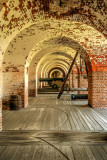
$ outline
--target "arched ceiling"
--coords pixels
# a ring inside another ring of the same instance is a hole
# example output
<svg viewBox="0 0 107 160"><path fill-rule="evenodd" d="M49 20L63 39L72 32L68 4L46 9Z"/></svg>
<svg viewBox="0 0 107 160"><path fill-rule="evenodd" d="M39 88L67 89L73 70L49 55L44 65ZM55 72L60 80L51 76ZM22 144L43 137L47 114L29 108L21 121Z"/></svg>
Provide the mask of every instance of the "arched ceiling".
<svg viewBox="0 0 107 160"><path fill-rule="evenodd" d="M45 71L49 72L50 68L55 68L57 66L62 66L62 69L65 69L67 73L68 69L68 65L67 67L66 63L62 62L63 61L57 62L58 61L54 61L50 63L45 67L47 68L44 68L44 72Z"/></svg>
<svg viewBox="0 0 107 160"><path fill-rule="evenodd" d="M59 67L54 67L56 68L52 68L49 72L48 77L50 77L51 72L53 72L55 70L59 70L63 73L63 77L65 77L65 71L63 69Z"/></svg>
<svg viewBox="0 0 107 160"><path fill-rule="evenodd" d="M61 6L59 0L33 0L14 0L16 1L10 0L0 0L1 7L2 11L1 14L2 12L1 18L2 16L1 22L4 21L5 23L5 33L9 35L12 32L16 30L21 29L24 27L25 23L28 23L28 25L38 20L39 19L46 19L50 18L59 19L64 19L72 21L78 21L92 26L99 30L105 34L106 30L106 10L107 4L106 0L99 1L95 0L88 1L86 0L62 0ZM1 28L2 29L4 29L4 23L2 23ZM10 30L11 31L7 31L6 28L9 28ZM5 2L9 1L8 2L8 3ZM3 6L3 10L2 8ZM9 21L10 19L10 23Z"/></svg>
<svg viewBox="0 0 107 160"><path fill-rule="evenodd" d="M64 65L62 66L68 68L69 64L65 62L67 61L63 61L61 58L61 60L53 59L47 62L46 60L47 64L46 62L43 66L39 67L38 71L39 69L39 72L42 72L43 73L45 69L49 67L50 65L53 66L54 69L56 63L57 65L62 64Z"/></svg>
<svg viewBox="0 0 107 160"><path fill-rule="evenodd" d="M64 71L65 69L66 74L67 73L69 66L69 64L65 61L62 59L59 60L55 58L50 59L48 62L45 58L44 64L40 65L41 64L40 62L36 68L36 73L38 73L38 72L42 74L46 72L48 73L51 69L57 67L57 66L61 66Z"/></svg>
<svg viewBox="0 0 107 160"><path fill-rule="evenodd" d="M79 51L83 56L84 57L86 58L87 57L87 53L84 53L87 51L89 55L90 56L96 54L97 54L96 56L102 55L100 54L102 53L104 56L104 54L106 50L105 51L106 43L107 41L104 39L101 40L101 44L98 40L96 44L96 42L94 42L95 35L91 33L94 33L90 31L90 38L89 42L87 38L86 42L87 41L86 43L82 42L81 43L77 43L78 41L82 41L82 36L85 37L82 35L83 33L80 35L80 33L78 33L78 37L79 39L80 40L76 41L70 38L67 38L71 36L72 38L72 35L67 35L67 37L63 36L54 37L46 40L42 41L42 44L41 42L34 47L30 53L27 59L27 62L30 63L30 62L35 55L39 52L43 50L47 50L45 51L48 52L47 49L51 49L53 46L54 50L56 46L56 50L59 50L61 48L65 49L65 47L68 52L69 52L69 48L72 48L73 51L71 52L75 53L75 50L79 49ZM102 52L101 53L99 49L97 49L102 47L101 46L101 45L103 42L103 48ZM92 45L93 46L88 45L88 43ZM100 47L99 47L98 42L100 45ZM74 57L74 56L75 55L71 56ZM80 49L81 47L81 51ZM87 35L88 37L88 34ZM93 43L90 43L91 42ZM83 45L80 45L81 44Z"/></svg>
<svg viewBox="0 0 107 160"><path fill-rule="evenodd" d="M64 76L63 72L59 69L53 69L53 71L52 69L48 75L50 76L47 76L51 78L52 76L52 74L56 73L54 72L59 72L60 73L60 77L64 77Z"/></svg>
<svg viewBox="0 0 107 160"><path fill-rule="evenodd" d="M65 55L65 58L63 54L62 56L60 53L60 55L56 57L56 55L54 54L49 54L51 53L47 54L41 58L37 66L37 70L41 71L39 70L41 70L40 67L41 65L42 70L47 66L53 63L54 62L55 64L55 61L58 65L60 62L62 63L67 66L68 66L70 62L68 58L67 59Z"/></svg>
<svg viewBox="0 0 107 160"><path fill-rule="evenodd" d="M77 49L80 49L79 53L83 55L83 58L87 60L91 60L91 65L98 66L106 64L106 58L101 64L101 59L105 57L106 51L106 44L107 42L105 38L102 33L105 35L106 28L105 27L105 0L101 5L101 9L99 9L97 1L92 2L87 5L86 1L78 0L78 4L75 0L66 3L63 0L63 6L59 6L59 2L58 4L57 1L52 2L51 0L41 0L37 1L25 0L20 1L20 0L13 1L9 0L7 4L4 4L4 7L1 12L0 19L1 26L0 29L0 45L1 43L0 49L1 53L4 57L3 66L5 67L9 65L18 67L22 65L23 67L26 63L28 66L36 54L37 64L42 56L43 56L50 52L65 52L73 57ZM102 31L101 34L98 30ZM75 7L77 10L76 12Z"/></svg>
<svg viewBox="0 0 107 160"><path fill-rule="evenodd" d="M56 61L58 65L60 62L65 63L66 63L67 66L71 63L72 57L65 53L61 53L61 54L56 56L56 52L52 53L54 54L50 53L49 53L42 57L39 61L38 63L37 58L37 56L34 57L30 64L29 69L29 74L31 71L33 75L35 73L35 69L39 71L40 72L44 72L44 70L47 66L48 65L54 62L55 63Z"/></svg>
<svg viewBox="0 0 107 160"><path fill-rule="evenodd" d="M39 61L38 63L37 59L37 55L35 55L35 56L31 62L29 68L29 79L33 80L32 79L34 76L35 78L35 70L37 74L38 71L39 73L38 77L39 75L41 78L42 74L43 76L46 69L47 68L51 65L51 68L56 66L54 66L56 61L57 65L61 63L60 62L64 64L62 66L61 66L63 69L64 65L66 65L67 68L65 69L64 67L64 71L67 75L68 69L70 67L67 67L71 64L73 57L72 59L71 55L68 54L63 52L54 52L52 53L50 52L45 55L43 56L42 57ZM73 52L72 48L70 51L71 52ZM75 62L76 66L77 66L77 65ZM54 65L53 63L54 61ZM63 63L67 63L65 64ZM48 71L49 73L49 70Z"/></svg>
<svg viewBox="0 0 107 160"><path fill-rule="evenodd" d="M47 67L44 72L48 74L50 73L48 72L54 68L58 68L59 67L63 69L66 74L68 70L69 69L65 67L67 66L65 66L61 63L57 64L56 62L54 65L49 64L51 65Z"/></svg>

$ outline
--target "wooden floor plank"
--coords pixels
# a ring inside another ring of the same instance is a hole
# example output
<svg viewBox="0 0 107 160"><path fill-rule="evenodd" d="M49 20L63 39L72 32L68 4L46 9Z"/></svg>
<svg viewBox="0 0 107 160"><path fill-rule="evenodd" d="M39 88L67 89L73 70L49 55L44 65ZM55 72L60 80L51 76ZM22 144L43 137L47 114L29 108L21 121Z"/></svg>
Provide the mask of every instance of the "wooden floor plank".
<svg viewBox="0 0 107 160"><path fill-rule="evenodd" d="M107 146L103 146L103 148L107 155Z"/></svg>
<svg viewBox="0 0 107 160"><path fill-rule="evenodd" d="M96 159L97 160L103 160L103 159L96 147L97 146L92 146L90 147Z"/></svg>
<svg viewBox="0 0 107 160"><path fill-rule="evenodd" d="M107 130L107 124L106 117L103 117L98 114L100 113L96 113L94 110L93 116L98 118L97 119L97 120L100 125L101 125L104 130Z"/></svg>
<svg viewBox="0 0 107 160"><path fill-rule="evenodd" d="M21 157L24 151L25 146L18 146L18 148L12 159L13 160L19 160Z"/></svg>
<svg viewBox="0 0 107 160"><path fill-rule="evenodd" d="M89 110L88 108L86 109L83 108L84 113L89 117L90 121L90 122L92 125L95 131L96 130L102 130L104 129L100 126L98 120L97 122L97 117L94 117L92 113L93 113L93 109Z"/></svg>
<svg viewBox="0 0 107 160"><path fill-rule="evenodd" d="M74 157L73 152L71 146L61 146L61 148L60 148L63 153L70 159L68 160L74 160Z"/></svg>
<svg viewBox="0 0 107 160"><path fill-rule="evenodd" d="M55 130L59 130L60 129L59 126L59 116L58 118L59 112L58 114L57 110L55 110L54 113L56 116L54 119L54 126Z"/></svg>
<svg viewBox="0 0 107 160"><path fill-rule="evenodd" d="M0 155L2 155L6 148L6 146L0 146Z"/></svg>
<svg viewBox="0 0 107 160"><path fill-rule="evenodd" d="M49 123L49 129L51 130L55 130L56 127L54 123L54 118L53 118L55 114L56 110L56 108L53 113L51 110L50 117L50 122L52 123Z"/></svg>
<svg viewBox="0 0 107 160"><path fill-rule="evenodd" d="M28 156L27 154L26 160L32 160L34 156L35 150L35 145L31 145L29 149Z"/></svg>
<svg viewBox="0 0 107 160"><path fill-rule="evenodd" d="M10 153L8 150L6 154L6 159L4 160L10 160L8 159L12 160L13 158L13 157L17 151L18 147L19 146L8 146L9 150L10 148Z"/></svg>
<svg viewBox="0 0 107 160"><path fill-rule="evenodd" d="M89 160L96 160L90 148L90 146L84 146L85 149Z"/></svg>
<svg viewBox="0 0 107 160"><path fill-rule="evenodd" d="M80 130L79 123L78 125L78 120L76 119L72 110L73 109L68 110L70 111L70 115L72 118L75 125L75 129L78 130ZM72 123L72 122L71 121L71 123Z"/></svg>
<svg viewBox="0 0 107 160"><path fill-rule="evenodd" d="M55 153L56 151L55 159L57 160L68 159L68 155L65 154L62 149L62 147L59 143L59 145L55 145L56 149L54 147Z"/></svg>
<svg viewBox="0 0 107 160"><path fill-rule="evenodd" d="M34 130L38 129L38 125L39 117L41 116L42 112L40 112L44 109L42 108L38 108L33 112L32 119L33 117L32 121L30 120L31 121L27 127L28 131L29 129L32 130L33 129ZM34 115L34 113L35 113L35 114ZM30 127L29 128L29 126L30 126Z"/></svg>
<svg viewBox="0 0 107 160"><path fill-rule="evenodd" d="M31 113L28 119L28 121L24 127L27 131L28 130L30 129L30 130L34 129L33 125L36 120L38 113L39 115L40 109L35 109L33 110L32 111L32 115Z"/></svg>
<svg viewBox="0 0 107 160"><path fill-rule="evenodd" d="M42 150L43 146L41 145L36 145L35 148L35 152L32 160L37 160L35 159L40 160L41 160Z"/></svg>
<svg viewBox="0 0 107 160"><path fill-rule="evenodd" d="M17 145L16 147L12 146L7 146L3 152L2 154L1 152L0 159L1 160L7 160L12 159L12 158L15 153L17 149Z"/></svg>
<svg viewBox="0 0 107 160"><path fill-rule="evenodd" d="M81 157L80 153L79 148L78 146L72 146L73 153L74 157L75 160L82 160Z"/></svg>
<svg viewBox="0 0 107 160"><path fill-rule="evenodd" d="M46 110L45 108L44 118L43 116L41 127L42 128L45 130L49 130L50 128L49 127L49 123L51 123L49 114L51 114L51 112L54 112L52 108L51 109L47 108Z"/></svg>
<svg viewBox="0 0 107 160"><path fill-rule="evenodd" d="M80 145L82 146L79 146L79 150L81 157L82 160L88 160L89 159L86 151L85 150L84 146Z"/></svg>
<svg viewBox="0 0 107 160"><path fill-rule="evenodd" d="M19 126L19 128L24 129L24 128L27 123L27 117L30 115L32 111L29 113L30 112L25 110L25 113L23 113L23 117L21 117L20 122L21 122Z"/></svg>
<svg viewBox="0 0 107 160"><path fill-rule="evenodd" d="M69 109L66 109L67 114L69 119L70 127L71 125L71 130L75 130L76 128L76 127L73 120L71 115L69 111Z"/></svg>
<svg viewBox="0 0 107 160"><path fill-rule="evenodd" d="M90 119L88 115L84 113L82 109L80 110L79 111L79 112L83 118L86 122L88 126L90 129L91 130L95 130L93 124L93 123Z"/></svg>
<svg viewBox="0 0 107 160"><path fill-rule="evenodd" d="M107 109L105 108L95 108L94 111L99 114L99 115L103 117L107 120Z"/></svg>
<svg viewBox="0 0 107 160"><path fill-rule="evenodd" d="M50 149L51 147L48 145L43 145L42 151L41 160L45 160L49 159Z"/></svg>
<svg viewBox="0 0 107 160"><path fill-rule="evenodd" d="M12 130L16 130L21 129L21 125L23 122L23 117L24 119L23 113L25 116L26 112L25 110L25 113L21 112L19 112L16 118L12 124L11 128ZM9 127L8 128L9 130Z"/></svg>
<svg viewBox="0 0 107 160"><path fill-rule="evenodd" d="M39 117L41 119L38 119L38 124L37 129L42 130L44 130L43 124L46 113L46 109L43 109L42 115Z"/></svg>
<svg viewBox="0 0 107 160"><path fill-rule="evenodd" d="M75 118L78 120L78 125L79 123L80 130L85 130L83 123L82 124L81 120L84 121L78 116L77 112L79 111L75 108L72 108Z"/></svg>
<svg viewBox="0 0 107 160"><path fill-rule="evenodd" d="M91 129L89 130L94 130L93 126L91 125L89 117L82 112L82 110L78 110L80 114L86 123L89 128Z"/></svg>
<svg viewBox="0 0 107 160"><path fill-rule="evenodd" d="M20 160L26 160L28 156L30 148L30 146L26 145L25 144L23 152L20 157Z"/></svg>
<svg viewBox="0 0 107 160"><path fill-rule="evenodd" d="M103 160L107 160L107 155L102 147L103 146L96 146L97 149L101 156Z"/></svg>
<svg viewBox="0 0 107 160"><path fill-rule="evenodd" d="M3 129L12 130L20 130L18 129L27 130L53 130L53 128L57 130L83 130L94 130L96 131L103 130L107 131L107 127L106 118L103 116L105 111L106 113L107 111L107 110L103 109L99 109L99 111L88 107L80 107L79 104L84 103L81 101L77 101L73 102L78 104L78 106L74 106L70 104L71 102L70 97L66 96L61 97L61 99L59 100L55 98L57 97L53 95L49 97L47 95L31 98L30 99L31 104L29 104L28 108L19 110L17 111L2 111L4 112L3 117ZM66 115L68 116L68 120L65 124L63 122L66 118L65 114ZM99 113L103 110L103 114Z"/></svg>
<svg viewBox="0 0 107 160"><path fill-rule="evenodd" d="M77 110L77 114L80 120L84 127L84 130L88 130L86 131L90 130L90 129L86 123L86 122L80 114L78 110L80 109L78 107Z"/></svg>
<svg viewBox="0 0 107 160"><path fill-rule="evenodd" d="M59 111L59 115L60 113L59 117L61 117L61 120L59 125L61 130L71 130L71 128L68 118L69 118L67 113L64 111L64 113L62 109L62 112L60 109Z"/></svg>

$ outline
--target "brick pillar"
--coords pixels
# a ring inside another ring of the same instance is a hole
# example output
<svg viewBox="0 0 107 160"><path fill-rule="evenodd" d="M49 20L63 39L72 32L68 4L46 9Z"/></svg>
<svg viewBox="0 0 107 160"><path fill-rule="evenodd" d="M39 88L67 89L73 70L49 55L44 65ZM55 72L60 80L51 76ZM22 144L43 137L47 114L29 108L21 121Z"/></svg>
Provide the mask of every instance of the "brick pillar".
<svg viewBox="0 0 107 160"><path fill-rule="evenodd" d="M72 70L72 88L74 88L74 75Z"/></svg>
<svg viewBox="0 0 107 160"><path fill-rule="evenodd" d="M69 86L71 86L71 74L69 74Z"/></svg>
<svg viewBox="0 0 107 160"><path fill-rule="evenodd" d="M31 97L35 97L35 91L36 85L34 84L36 84L35 80L31 80L30 82L29 80L29 96Z"/></svg>
<svg viewBox="0 0 107 160"><path fill-rule="evenodd" d="M24 75L23 79L24 77L24 107L27 107L28 105L28 69L25 65Z"/></svg>
<svg viewBox="0 0 107 160"><path fill-rule="evenodd" d="M37 76L36 74L35 85L36 85L35 88L35 95L37 98L38 92L38 81Z"/></svg>
<svg viewBox="0 0 107 160"><path fill-rule="evenodd" d="M25 75L24 68L17 68L17 70L11 67L12 68L7 69L7 67L3 72L3 97L2 95L3 103L4 108L5 106L9 107L10 97L10 95L16 95L20 94L21 95L22 103L23 107L26 107L28 103L28 95L27 80L28 80Z"/></svg>
<svg viewBox="0 0 107 160"><path fill-rule="evenodd" d="M70 86L72 89L72 73L70 73Z"/></svg>
<svg viewBox="0 0 107 160"><path fill-rule="evenodd" d="M80 73L78 73L78 88L80 88ZM78 94L80 94L80 91L78 91Z"/></svg>
<svg viewBox="0 0 107 160"><path fill-rule="evenodd" d="M76 88L78 87L78 74L77 73L73 73L73 87Z"/></svg>
<svg viewBox="0 0 107 160"><path fill-rule="evenodd" d="M3 86L3 78L2 78L2 60L3 60L3 52L2 52L2 48L0 47L0 131L2 130L2 90L4 89L2 87ZM1 45L2 46L2 45Z"/></svg>
<svg viewBox="0 0 107 160"><path fill-rule="evenodd" d="M84 75L86 74L82 74L82 76L80 73L80 83L79 87L82 88L88 88L88 79L84 79ZM88 94L88 91L79 91L79 94Z"/></svg>
<svg viewBox="0 0 107 160"><path fill-rule="evenodd" d="M88 85L89 91L89 105L91 105L93 107L107 107L107 72L92 72L92 74L89 74L89 81Z"/></svg>
<svg viewBox="0 0 107 160"><path fill-rule="evenodd" d="M0 70L0 132L2 129L2 86L1 88L2 84L2 77L1 68Z"/></svg>

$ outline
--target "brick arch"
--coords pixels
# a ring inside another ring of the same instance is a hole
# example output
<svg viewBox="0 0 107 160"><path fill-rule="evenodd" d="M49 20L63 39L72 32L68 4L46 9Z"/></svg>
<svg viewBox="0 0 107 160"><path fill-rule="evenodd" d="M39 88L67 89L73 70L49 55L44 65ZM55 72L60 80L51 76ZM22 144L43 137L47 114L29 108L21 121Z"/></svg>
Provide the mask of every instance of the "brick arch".
<svg viewBox="0 0 107 160"><path fill-rule="evenodd" d="M56 69L54 71L53 69L50 75L51 79L53 77L54 73L58 73L59 75L63 77L63 74L60 70Z"/></svg>
<svg viewBox="0 0 107 160"><path fill-rule="evenodd" d="M54 60L56 61L53 60L51 61L49 62L51 63L47 63L43 69L42 68L41 73L45 72L49 72L50 67L54 67L53 66L55 67L55 65L60 65L60 64L64 67L62 67L65 72L66 73L68 69L68 64L62 61L63 60L58 61Z"/></svg>
<svg viewBox="0 0 107 160"><path fill-rule="evenodd" d="M45 70L46 70L45 68L50 65L55 65L55 62L60 65L61 62L65 63L66 61L66 65L70 65L69 64L66 60L65 62L64 59L60 59L63 57L59 57L61 58L59 59L54 56L54 58L52 55L48 54L45 56L43 56L48 58L48 61L46 58L42 60L39 66L38 70L39 71L35 73L35 69L37 68L35 62L36 55L34 58L31 63L30 67L29 68L29 79L28 77L29 81L28 85L29 87L28 86L29 90L29 96L35 96L35 93L37 96L37 88L41 86L41 83L39 83L39 78L41 78L45 76L46 75ZM63 69L64 65L63 63L61 67L62 67ZM35 75L36 73L37 75L37 76ZM34 78L37 77L36 79ZM66 70L65 72L67 72ZM36 82L37 80L37 84ZM33 73L35 74L32 74Z"/></svg>
<svg viewBox="0 0 107 160"><path fill-rule="evenodd" d="M53 18L58 20L60 19L76 21L84 23L94 27L96 29L106 35L106 2L104 1L100 2L102 1L93 0L88 2L87 0L82 0L78 1L72 0L68 5L66 2L65 8L65 10L63 6L59 6L59 4L57 0L39 0L35 1L29 0L24 1L26 0L19 1L21 0L15 0L17 1L13 2L10 0L3 0L1 4L2 4L0 9L4 8L3 9L2 11L3 13L3 19L1 20L7 21L9 20L8 17L8 13L12 14L12 16L10 19L10 23L7 26L11 29L15 28L15 27L19 28L20 26L20 29L23 28L24 23L21 23L21 26L17 24L24 20L25 21L28 23L32 22L31 21L35 22L37 18L40 11L44 13L38 16L44 16L44 19ZM15 16L18 12L19 15L15 17ZM12 11L13 13L13 14L11 13ZM63 7L63 12L62 10ZM30 15L30 19L29 17Z"/></svg>
<svg viewBox="0 0 107 160"><path fill-rule="evenodd" d="M61 71L63 73L63 77L65 77L65 73L63 69L60 67L55 67L51 69L48 74L48 77L50 77L50 75L53 70L57 70L57 69Z"/></svg>
<svg viewBox="0 0 107 160"><path fill-rule="evenodd" d="M69 64L66 60L66 62L69 66L72 60L73 60L72 56L67 53L61 51L57 52L55 52L54 53L55 47L54 49L52 48L51 47L52 52L52 54L50 50L48 50L50 51L46 50L46 56L45 53L44 49L42 53L42 51L40 52L37 53L39 54L35 54L35 55L31 62L30 66L32 65L33 68L30 67L31 72L34 71L35 73L35 68L37 67L37 63L34 62L37 60L37 55L39 55L39 65L41 62L41 67L45 65L44 62L47 63L49 63L51 59L52 63L54 59L59 60L63 57L65 57L65 59L68 58L69 60ZM35 77L36 77L34 73L34 78L33 78L34 80L32 81L32 74L30 74L29 78L30 76L30 87L33 89L29 90L33 93L28 95L33 95L34 97L35 93L35 87L36 89L38 85L39 87L39 81L38 84L35 83ZM36 81L38 81L38 79L42 76L42 72L44 73L44 71L41 71L41 70L40 66L37 70L39 70L40 73L41 74L37 76ZM61 57L59 59L55 57L59 56ZM78 68L77 64L76 62L76 67ZM67 69L66 73L66 75L68 71ZM36 86L34 85L33 84L33 83L36 84ZM46 62L47 60L48 57L48 62ZM42 55L41 57L40 59L40 55ZM43 55L44 52L44 57ZM38 77L39 76L39 78Z"/></svg>
<svg viewBox="0 0 107 160"><path fill-rule="evenodd" d="M79 54L81 54L84 60L86 61L88 69L91 71L92 69L91 65L93 65L91 64L90 55L87 54L86 50L82 47L82 45L79 44L78 42L68 37L66 37L64 36L63 38L62 36L58 36L58 37L51 38L47 40L42 42L42 43L40 43L40 45L37 45L37 47L36 46L32 49L31 53L29 54L29 56L26 62L28 61L30 63L31 60L34 58L35 55L40 54L40 52L42 52L42 50L44 50L45 48L47 54L47 52L50 52L51 50L56 50L56 49L58 50L57 48L61 48L62 47L64 48L64 47L72 48L73 50L77 51L78 50ZM52 54L56 54L57 55L57 53L59 53L59 55L63 55L63 52L55 52L55 53L54 52ZM75 55L75 51L73 56ZM39 52L37 51L38 48ZM67 56L70 57L70 55ZM48 47L50 45L50 47ZM50 50L50 48L52 49ZM50 51L48 51L49 49ZM38 46L40 46L38 47ZM30 55L31 54L31 56ZM36 51L35 50L36 50ZM45 52L44 52L45 53Z"/></svg>
<svg viewBox="0 0 107 160"><path fill-rule="evenodd" d="M44 71L45 72L47 72L48 73L50 69L56 66L60 66L64 69L62 70L65 70L66 74L68 69L67 67L64 63L60 62L59 63L57 62L55 63L54 61L51 65L50 63L48 66L47 65Z"/></svg>

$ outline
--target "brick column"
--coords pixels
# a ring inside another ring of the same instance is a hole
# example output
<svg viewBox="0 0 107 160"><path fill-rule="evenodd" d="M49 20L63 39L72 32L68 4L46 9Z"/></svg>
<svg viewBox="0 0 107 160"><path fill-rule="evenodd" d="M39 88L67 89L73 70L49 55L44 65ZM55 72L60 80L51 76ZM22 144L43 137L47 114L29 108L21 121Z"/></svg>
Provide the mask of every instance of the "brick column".
<svg viewBox="0 0 107 160"><path fill-rule="evenodd" d="M2 129L2 77L1 68L0 71L0 132Z"/></svg>
<svg viewBox="0 0 107 160"><path fill-rule="evenodd" d="M72 70L72 88L74 88L74 75Z"/></svg>
<svg viewBox="0 0 107 160"><path fill-rule="evenodd" d="M80 88L80 73L78 73L78 88ZM78 94L80 94L80 91L78 91Z"/></svg>
<svg viewBox="0 0 107 160"><path fill-rule="evenodd" d="M72 89L72 71L70 74L70 78L69 76L70 80L70 86Z"/></svg>
<svg viewBox="0 0 107 160"><path fill-rule="evenodd" d="M31 80L33 81L29 81L29 96L31 97L35 97L35 91L36 85L34 84L36 84L35 80Z"/></svg>
<svg viewBox="0 0 107 160"><path fill-rule="evenodd" d="M24 107L27 107L28 105L28 69L25 65L24 76Z"/></svg>
<svg viewBox="0 0 107 160"><path fill-rule="evenodd" d="M88 85L89 91L89 105L91 105L93 107L107 107L107 72L92 72L92 74L89 74L89 81Z"/></svg>
<svg viewBox="0 0 107 160"><path fill-rule="evenodd" d="M7 69L7 67L3 72L3 96L2 96L4 107L7 106L7 107L9 106L10 96L11 95L16 95L20 94L21 95L22 103L23 107L26 107L28 103L28 95L27 80L28 80L25 75L24 68L18 68L16 69L15 67L15 69L11 67L12 68Z"/></svg>
<svg viewBox="0 0 107 160"><path fill-rule="evenodd" d="M71 74L69 74L69 86L71 86Z"/></svg>
<svg viewBox="0 0 107 160"><path fill-rule="evenodd" d="M84 75L85 75L87 74L83 74L81 75L80 73L80 83L79 87L82 88L88 88L88 79L84 79ZM79 91L79 94L88 94L88 91Z"/></svg>

